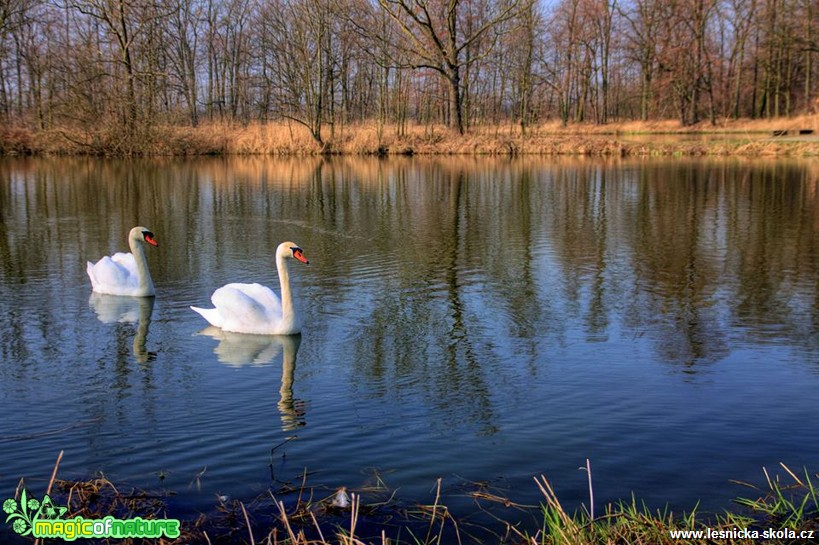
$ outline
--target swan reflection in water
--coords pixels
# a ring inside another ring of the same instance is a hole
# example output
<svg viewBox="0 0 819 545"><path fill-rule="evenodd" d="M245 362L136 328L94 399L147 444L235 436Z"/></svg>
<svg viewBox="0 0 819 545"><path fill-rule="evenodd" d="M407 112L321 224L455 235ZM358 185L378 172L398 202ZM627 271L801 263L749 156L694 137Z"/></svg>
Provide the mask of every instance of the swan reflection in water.
<svg viewBox="0 0 819 545"><path fill-rule="evenodd" d="M301 335L261 335L227 332L215 326L209 326L198 333L211 337L220 342L213 350L219 361L227 365L236 367L248 365L257 366L267 366L282 353L282 375L277 406L281 415L283 431L291 431L305 425L305 401L293 398L293 384L297 353L301 342Z"/></svg>
<svg viewBox="0 0 819 545"><path fill-rule="evenodd" d="M89 304L94 310L100 322L105 324L126 323L137 323L137 329L132 346L133 354L139 363L145 363L156 358L156 353L150 352L145 347L155 301L155 297L137 297L110 295L93 292L89 300Z"/></svg>

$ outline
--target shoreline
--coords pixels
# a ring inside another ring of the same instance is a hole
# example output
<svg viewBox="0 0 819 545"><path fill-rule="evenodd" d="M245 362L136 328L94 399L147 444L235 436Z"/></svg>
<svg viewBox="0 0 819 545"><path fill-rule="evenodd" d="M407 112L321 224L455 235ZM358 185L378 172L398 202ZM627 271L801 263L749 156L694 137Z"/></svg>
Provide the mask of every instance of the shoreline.
<svg viewBox="0 0 819 545"><path fill-rule="evenodd" d="M573 124L564 127L558 123L542 124L528 129L527 135L521 135L519 127L511 125L474 127L461 136L440 125L379 126L374 123L340 125L328 130L321 144L313 140L304 128L294 123L253 123L245 125L217 123L189 127L169 125L146 128L128 138L123 136L116 125L105 129L81 130L69 128L35 131L21 127L0 128L0 156L92 156L115 157L270 156L288 157L319 156L507 156L688 157L819 157L819 114L788 119L727 121L715 126L708 124L684 127L673 121L612 123L604 126Z"/></svg>
<svg viewBox="0 0 819 545"><path fill-rule="evenodd" d="M485 543L516 545L525 543L563 545L601 545L613 543L651 543L655 545L701 545L718 543L786 545L809 533L819 536L819 492L811 480L818 477L803 469L800 475L780 462L781 473L772 474L763 468L766 484L759 487L744 482L753 496L733 499L737 507L712 513L699 512L697 504L689 511L675 512L667 506L657 510L632 497L606 503L601 511L588 510L585 500L571 513L560 503L551 483L543 474L533 479L542 496L539 505L521 505L474 482L477 488L467 494L476 504L475 511L487 515L493 528L468 514L453 515L442 499L442 478L431 491L432 500L423 504L421 499L403 500L382 482L357 490L333 489L309 483L306 468L299 482L286 482L248 499L216 497L212 508L193 517L174 518L180 510L173 489L148 490L110 481L101 474L87 480L64 480L57 477L61 452L47 489L52 505L66 507L57 519L106 519L156 521L161 524L173 523L179 530L174 538L128 539L123 543L139 543L200 545L259 543L297 545L363 544L426 545ZM26 498L39 498L37 491L18 488L14 497L3 504L9 514L8 503L26 503ZM111 539L93 539L93 543L112 543ZM589 480L590 501L595 501Z"/></svg>

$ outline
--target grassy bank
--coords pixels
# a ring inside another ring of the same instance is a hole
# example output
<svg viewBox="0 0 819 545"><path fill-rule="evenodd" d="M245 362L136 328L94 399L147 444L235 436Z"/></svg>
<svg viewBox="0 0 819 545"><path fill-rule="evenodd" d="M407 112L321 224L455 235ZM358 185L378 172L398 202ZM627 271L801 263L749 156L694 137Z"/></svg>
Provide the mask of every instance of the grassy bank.
<svg viewBox="0 0 819 545"><path fill-rule="evenodd" d="M417 154L490 155L689 156L819 156L819 115L776 120L750 120L726 121L715 126L708 123L684 127L673 121L615 123L604 125L547 123L529 128L525 136L521 135L519 127L510 125L471 128L466 135L458 135L441 126L409 126L399 133L397 126L379 126L374 123L340 126L325 130L323 146L314 141L303 127L294 123L240 124L204 124L197 127L155 126L125 139L116 125L102 125L86 130L71 128L38 132L20 127L0 127L0 155L35 154L125 156L129 155L174 156L238 154L271 156L335 154L354 155L412 155Z"/></svg>
<svg viewBox="0 0 819 545"><path fill-rule="evenodd" d="M441 500L442 483L439 478L430 503L404 504L396 496L379 478L371 485L348 494L307 485L308 474L247 501L218 497L211 511L182 521L179 539L127 540L103 540L99 543L138 544L235 544L326 545L330 544L429 545L477 543L507 545L575 545L650 544L654 545L759 544L781 545L811 542L808 535L819 536L819 492L812 481L819 476L795 472L782 464L780 476L772 477L764 470L765 484L760 488L750 486L750 496L735 500L734 510L716 514L700 514L696 507L685 513L651 509L634 498L606 505L600 514L584 505L572 513L563 506L544 475L533 480L543 497L539 506L523 506L490 491L485 484L475 483L469 494L479 512L492 518L492 529L455 517ZM138 490L115 484L101 476L89 480L71 481L56 479L56 466L47 490L55 504L69 507L62 520L81 516L87 519L101 519L109 515L122 519L158 519L175 517L174 492ZM594 505L593 490L589 479L589 505ZM20 501L22 481L15 498ZM685 536L676 532L701 532Z"/></svg>

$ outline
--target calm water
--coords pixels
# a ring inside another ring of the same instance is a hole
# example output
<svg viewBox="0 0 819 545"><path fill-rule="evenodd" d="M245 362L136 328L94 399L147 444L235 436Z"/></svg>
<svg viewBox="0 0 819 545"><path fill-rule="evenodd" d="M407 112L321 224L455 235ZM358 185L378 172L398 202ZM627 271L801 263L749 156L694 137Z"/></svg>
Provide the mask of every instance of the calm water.
<svg viewBox="0 0 819 545"><path fill-rule="evenodd" d="M328 491L343 485L359 491L380 478L404 503L433 502L436 479L443 478L444 502L463 518L475 512L476 481L525 505L540 501L532 477L546 473L568 507L587 501L586 474L578 469L590 458L597 504L634 494L654 505L719 510L747 491L729 480L764 483L762 467L819 470L819 424L815 403L819 385L819 171L815 163L546 161L452 159L322 160L207 159L136 162L52 159L0 161L0 488L9 498L21 477L36 495L42 495L60 449L65 451L59 476L80 479L100 471L116 482L177 491L178 515L211 510L215 493L246 500L309 472L309 482ZM230 281L258 281L279 289L272 252L283 239L297 241L311 260L309 267L293 262L291 274L305 326L300 339L219 334L187 307L208 304L212 290ZM126 232L137 223L152 228L161 246L146 250L157 291L156 301L92 296L84 262L127 248Z"/></svg>

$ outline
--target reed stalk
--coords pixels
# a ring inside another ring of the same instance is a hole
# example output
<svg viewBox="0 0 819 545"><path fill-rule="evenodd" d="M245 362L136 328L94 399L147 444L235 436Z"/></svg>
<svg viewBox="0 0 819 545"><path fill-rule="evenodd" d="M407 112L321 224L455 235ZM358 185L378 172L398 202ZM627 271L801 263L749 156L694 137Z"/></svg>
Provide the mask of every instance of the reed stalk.
<svg viewBox="0 0 819 545"><path fill-rule="evenodd" d="M610 503L600 512L595 508L595 491L592 484L591 463L587 458L585 468L588 480L589 505L570 512L559 498L551 482L543 474L533 480L543 499L539 508L516 503L478 483L480 489L469 495L477 502L485 502L511 510L515 520L495 519L506 525L506 534L484 532L481 541L466 533L473 540L466 543L496 543L500 545L603 545L626 544L677 545L750 544L787 545L797 542L787 537L758 540L735 537L722 541L694 535L683 538L672 536L673 531L730 531L734 529L781 529L796 532L819 531L819 497L814 476L807 471L797 472L782 463L776 476L763 467L764 487L740 483L755 491L753 495L735 500L738 510L703 516L696 505L688 512L676 513L668 508L652 509L632 495L629 500ZM242 500L220 500L217 514L182 522L183 534L174 544L236 543L242 545L256 545L259 531L266 531L266 545L374 545L380 541L381 545L463 545L459 523L444 503L443 478L436 479L433 503L410 508L401 506L392 490L388 499L364 503L362 494L385 494L389 491L379 475L375 488L363 488L351 493L349 505L333 505L334 494L315 501L304 470L298 487L288 487L281 492L291 498L289 507L271 491L246 506ZM167 505L163 495L116 486L102 474L88 481L64 481L57 478L62 452L54 468L48 489L58 503L68 506L71 517L98 518L110 515L122 518L167 518ZM529 526L538 529L532 533L524 530L519 517L539 517L539 524ZM123 540L116 545L147 545L144 540ZM261 521L274 514L273 528L265 527ZM390 522L382 528L377 527L377 517ZM170 541L161 539L151 545L172 545ZM360 534L362 526L372 533L370 538ZM494 535L493 541L487 541L486 535Z"/></svg>

